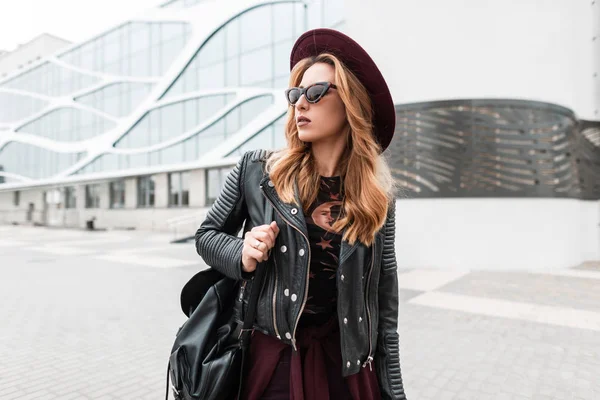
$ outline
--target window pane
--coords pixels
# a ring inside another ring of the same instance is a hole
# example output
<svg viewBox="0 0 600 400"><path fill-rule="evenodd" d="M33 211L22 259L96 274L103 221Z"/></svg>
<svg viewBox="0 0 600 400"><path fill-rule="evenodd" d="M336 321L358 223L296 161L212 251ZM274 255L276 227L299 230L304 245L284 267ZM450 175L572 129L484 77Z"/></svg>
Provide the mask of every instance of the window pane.
<svg viewBox="0 0 600 400"><path fill-rule="evenodd" d="M198 90L216 89L221 88L225 86L225 63L217 63L197 70Z"/></svg>
<svg viewBox="0 0 600 400"><path fill-rule="evenodd" d="M287 39L292 39L294 35L293 12L295 7L294 4L284 4L273 6L273 16L274 38L276 42Z"/></svg>
<svg viewBox="0 0 600 400"><path fill-rule="evenodd" d="M189 204L189 190L190 172L182 172L181 175L181 205L186 206L190 205Z"/></svg>
<svg viewBox="0 0 600 400"><path fill-rule="evenodd" d="M170 173L169 176L169 206L178 206L179 204L178 200L180 189L180 173Z"/></svg>
<svg viewBox="0 0 600 400"><path fill-rule="evenodd" d="M122 179L118 181L112 182L110 184L110 208L123 208L125 204L125 183Z"/></svg>
<svg viewBox="0 0 600 400"><path fill-rule="evenodd" d="M241 51L245 52L268 45L272 39L272 32L271 21L272 15L271 6L262 6L264 7L259 7L243 15L240 19L241 30L243 34L241 36Z"/></svg>
<svg viewBox="0 0 600 400"><path fill-rule="evenodd" d="M226 57L231 57L240 53L240 40L239 19L236 19L228 24L225 28L226 42Z"/></svg>
<svg viewBox="0 0 600 400"><path fill-rule="evenodd" d="M218 195L219 181L220 180L219 171L214 169L209 169L207 179L207 203L212 203L216 199Z"/></svg>
<svg viewBox="0 0 600 400"><path fill-rule="evenodd" d="M71 187L65 187L63 191L64 200L65 208L76 208L76 203L75 188Z"/></svg>
<svg viewBox="0 0 600 400"><path fill-rule="evenodd" d="M243 67L241 70L241 85L248 86L264 80L271 79L272 75L272 63L273 49L269 45L269 47L254 51L250 53L243 54L241 57L240 63Z"/></svg>
<svg viewBox="0 0 600 400"><path fill-rule="evenodd" d="M197 58L196 65L199 67L215 64L223 61L225 57L225 34L224 30L220 30L220 31L210 38L206 44L200 49L201 57Z"/></svg>

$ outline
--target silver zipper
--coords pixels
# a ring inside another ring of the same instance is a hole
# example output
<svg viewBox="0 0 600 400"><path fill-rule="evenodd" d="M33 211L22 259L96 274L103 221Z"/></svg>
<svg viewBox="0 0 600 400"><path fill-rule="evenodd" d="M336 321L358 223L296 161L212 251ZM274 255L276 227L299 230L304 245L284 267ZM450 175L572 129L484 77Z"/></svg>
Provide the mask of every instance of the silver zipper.
<svg viewBox="0 0 600 400"><path fill-rule="evenodd" d="M372 369L371 364L374 358L371 356L372 350L372 326L369 308L369 297L370 281L372 273L375 254L375 246L376 242L374 242L372 246L372 257L369 271L369 275L367 279L366 296L366 302L367 316L369 332L369 351L367 361L363 364L363 368L369 365L371 371Z"/></svg>
<svg viewBox="0 0 600 400"><path fill-rule="evenodd" d="M294 325L291 342L295 352L297 352L296 340L295 335L298 323L303 311L305 307L306 302L308 293L308 287L310 268L311 253L310 248L310 243L306 235L297 228L275 208L275 206L271 200L266 196L264 197L270 202L273 207L277 211L281 218L285 220L290 226L296 230L306 239L308 251L308 265L306 277L305 292L304 297L300 311Z"/></svg>
<svg viewBox="0 0 600 400"><path fill-rule="evenodd" d="M239 302L243 302L243 298L247 282L248 281L244 280L241 285L241 286L238 299Z"/></svg>
<svg viewBox="0 0 600 400"><path fill-rule="evenodd" d="M279 333L277 325L276 312L276 300L277 288L278 278L277 267L274 260L275 278L275 284L273 298L272 302L273 310L273 321L275 333L278 339L282 338L281 337Z"/></svg>
<svg viewBox="0 0 600 400"><path fill-rule="evenodd" d="M363 369L368 363L370 371L372 371L372 365L373 357L371 356L369 356L367 360L363 365Z"/></svg>

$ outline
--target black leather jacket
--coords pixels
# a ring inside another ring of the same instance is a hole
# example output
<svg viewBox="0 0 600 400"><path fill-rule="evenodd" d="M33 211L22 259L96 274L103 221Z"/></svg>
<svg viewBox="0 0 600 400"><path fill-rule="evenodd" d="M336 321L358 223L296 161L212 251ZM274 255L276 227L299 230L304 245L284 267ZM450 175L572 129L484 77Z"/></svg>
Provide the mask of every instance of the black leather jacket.
<svg viewBox="0 0 600 400"><path fill-rule="evenodd" d="M243 239L237 235L244 224L244 233L255 226L265 224L265 201L270 202L274 209L273 216L281 230L270 253L268 274L258 302L255 329L275 337L295 347L296 328L307 297L309 268L311 255L306 226L296 187L296 204L283 203L264 171L264 161L270 152L263 150L256 150L245 153L228 176L224 187L195 236L197 252L208 265L231 278L244 281L244 297L248 296L252 279L241 271ZM338 289L337 312L339 319L344 376L355 374L363 367L375 367L383 399L405 399L399 360L397 266L394 246L395 228L395 202L391 201L386 224L376 235L374 245L368 247L357 241L353 246L342 240L336 280Z"/></svg>

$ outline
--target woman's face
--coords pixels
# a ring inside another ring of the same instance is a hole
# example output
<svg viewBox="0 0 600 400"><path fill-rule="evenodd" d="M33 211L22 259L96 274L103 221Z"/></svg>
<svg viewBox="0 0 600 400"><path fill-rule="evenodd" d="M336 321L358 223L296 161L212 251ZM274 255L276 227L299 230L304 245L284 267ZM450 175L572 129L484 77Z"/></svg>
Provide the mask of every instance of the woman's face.
<svg viewBox="0 0 600 400"><path fill-rule="evenodd" d="M336 220L339 216L339 212L342 201L332 201L331 202L327 202L320 205L312 211L311 217L314 223L318 226L327 231L332 231L332 227Z"/></svg>
<svg viewBox="0 0 600 400"><path fill-rule="evenodd" d="M330 88L328 91L318 102L313 104L308 102L303 94L294 106L296 123L300 140L313 143L321 141L327 142L341 138L339 136L346 124L346 114L345 107L336 89ZM334 67L325 63L316 63L305 71L299 87L306 87L314 83L321 82L329 82L335 85ZM307 123L297 123L300 116L307 118L311 121Z"/></svg>

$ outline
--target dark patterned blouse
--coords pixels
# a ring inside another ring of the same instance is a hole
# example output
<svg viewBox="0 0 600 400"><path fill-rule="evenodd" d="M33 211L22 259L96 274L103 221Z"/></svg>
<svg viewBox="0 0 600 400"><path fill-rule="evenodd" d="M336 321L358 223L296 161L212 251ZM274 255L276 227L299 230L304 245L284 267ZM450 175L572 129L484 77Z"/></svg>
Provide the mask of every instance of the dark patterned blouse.
<svg viewBox="0 0 600 400"><path fill-rule="evenodd" d="M343 194L341 192L341 177L320 177L320 189L316 200L311 206L305 216L306 223L308 231L311 250L311 263L310 267L308 297L299 324L300 326L313 325L320 325L326 322L336 313L337 303L337 292L336 277L341 240L341 232L335 232L330 229L339 217L341 210Z"/></svg>

